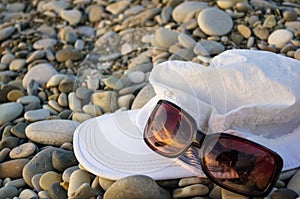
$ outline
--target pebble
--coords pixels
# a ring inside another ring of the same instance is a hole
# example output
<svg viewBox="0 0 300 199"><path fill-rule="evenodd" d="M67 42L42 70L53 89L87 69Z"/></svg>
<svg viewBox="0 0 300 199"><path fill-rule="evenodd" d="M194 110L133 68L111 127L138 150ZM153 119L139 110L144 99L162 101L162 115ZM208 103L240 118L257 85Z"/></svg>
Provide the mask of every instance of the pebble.
<svg viewBox="0 0 300 199"><path fill-rule="evenodd" d="M211 181L207 178L194 177L190 177L188 178L183 178L179 180L178 185L178 186L182 187L195 184L207 184Z"/></svg>
<svg viewBox="0 0 300 199"><path fill-rule="evenodd" d="M274 45L277 48L282 48L291 41L292 38L293 40L293 33L288 30L280 29L281 30L276 30L270 34L270 36L268 38L268 42L270 45Z"/></svg>
<svg viewBox="0 0 300 199"><path fill-rule="evenodd" d="M209 188L206 186L202 184L194 184L192 185L191 185L181 188L174 189L172 193L173 198L182 198L198 196L203 196L209 193Z"/></svg>
<svg viewBox="0 0 300 199"><path fill-rule="evenodd" d="M65 77L65 78L61 80L58 87L59 91L65 93L69 93L73 91L74 85L74 79L70 77Z"/></svg>
<svg viewBox="0 0 300 199"><path fill-rule="evenodd" d="M292 177L287 185L287 188L294 191L300 196L300 185L299 187L300 181L300 170L298 170L293 177Z"/></svg>
<svg viewBox="0 0 300 199"><path fill-rule="evenodd" d="M178 36L178 40L181 45L185 48L189 49L193 48L196 44L196 41L194 39L187 35L183 33L180 33Z"/></svg>
<svg viewBox="0 0 300 199"><path fill-rule="evenodd" d="M40 179L43 174L44 173L37 173L39 174L35 174L34 177L33 175L31 180L32 186L37 192L42 191L42 187L41 189L39 182Z"/></svg>
<svg viewBox="0 0 300 199"><path fill-rule="evenodd" d="M83 112L88 114L94 117L100 116L102 113L101 109L97 106L96 105L86 104L88 105L84 105L82 108Z"/></svg>
<svg viewBox="0 0 300 199"><path fill-rule="evenodd" d="M79 51L75 49L63 49L56 52L56 60L59 62L66 62L68 60L77 61L83 58L83 56L80 51Z"/></svg>
<svg viewBox="0 0 300 199"><path fill-rule="evenodd" d="M26 60L26 63L30 63L36 60L38 60L44 58L45 54L46 53L42 50L37 50L35 51L31 54L29 56Z"/></svg>
<svg viewBox="0 0 300 199"><path fill-rule="evenodd" d="M138 84L143 82L145 79L145 73L144 73L141 71L134 71L129 73L128 72L127 76L130 81L134 84Z"/></svg>
<svg viewBox="0 0 300 199"><path fill-rule="evenodd" d="M80 51L84 49L85 45L85 42L83 40L79 39L77 39L74 45L74 47L75 49Z"/></svg>
<svg viewBox="0 0 300 199"><path fill-rule="evenodd" d="M17 188L21 188L25 186L26 186L26 185L25 181L21 178L13 180L12 180L6 183L5 186L12 186Z"/></svg>
<svg viewBox="0 0 300 199"><path fill-rule="evenodd" d="M130 4L130 1L126 0L122 0L114 3L112 3L106 6L106 10L114 15L116 15L120 13L126 9Z"/></svg>
<svg viewBox="0 0 300 199"><path fill-rule="evenodd" d="M11 149L17 146L19 142L19 138L14 137L7 135L8 136L3 136L3 137L0 142L0 149L2 150L4 148L9 148Z"/></svg>
<svg viewBox="0 0 300 199"><path fill-rule="evenodd" d="M3 148L0 152L0 163L4 161L8 154L10 153L11 149L9 148Z"/></svg>
<svg viewBox="0 0 300 199"><path fill-rule="evenodd" d="M34 175L35 176L37 174L44 173L48 171L53 171L54 169L52 165L51 158L52 160L52 153L57 149L53 147L49 147L45 149L36 154L24 167L22 173L23 178L27 185L28 185L31 187L33 187L33 185L31 181Z"/></svg>
<svg viewBox="0 0 300 199"><path fill-rule="evenodd" d="M93 23L96 22L100 21L103 15L103 8L101 6L95 5L90 7L89 8L88 15L89 21Z"/></svg>
<svg viewBox="0 0 300 199"><path fill-rule="evenodd" d="M36 104L40 104L41 102L41 100L36 96L30 95L32 96L27 96L21 97L17 99L17 103L24 105L33 104L31 103Z"/></svg>
<svg viewBox="0 0 300 199"><path fill-rule="evenodd" d="M59 96L57 101L59 106L63 107L67 107L68 105L68 95L67 97L66 93L61 93Z"/></svg>
<svg viewBox="0 0 300 199"><path fill-rule="evenodd" d="M19 196L20 199L27 199L31 198L30 199L34 198L38 198L38 195L33 191L29 189L25 189L22 191L21 192Z"/></svg>
<svg viewBox="0 0 300 199"><path fill-rule="evenodd" d="M58 73L57 72L53 67L51 64L46 63L42 63L35 66L28 71L24 77L22 82L23 88L27 89L28 91L28 86L31 81L33 80L38 83L40 84L47 83L50 78L54 75Z"/></svg>
<svg viewBox="0 0 300 199"><path fill-rule="evenodd" d="M59 184L61 183L55 182L57 183L53 183L49 186L48 191L49 195L51 198L52 199L67 199L67 193L64 188Z"/></svg>
<svg viewBox="0 0 300 199"><path fill-rule="evenodd" d="M11 160L4 162L0 164L0 178L21 178L22 176L22 171L24 167L29 161L29 159L17 159L15 160Z"/></svg>
<svg viewBox="0 0 300 199"><path fill-rule="evenodd" d="M71 197L82 184L86 183L90 184L91 179L90 178L89 173L85 172L87 171L80 170L76 170L71 174L70 179L68 192L68 196Z"/></svg>
<svg viewBox="0 0 300 199"><path fill-rule="evenodd" d="M61 81L67 76L63 74L55 74L55 75L51 77L48 81L46 85L47 88L54 87L58 86Z"/></svg>
<svg viewBox="0 0 300 199"><path fill-rule="evenodd" d="M167 49L172 45L178 41L178 33L174 31L173 31L163 28L159 27L155 32L154 37L155 44L163 49Z"/></svg>
<svg viewBox="0 0 300 199"><path fill-rule="evenodd" d="M26 138L25 133L25 129L27 126L27 124L23 122L20 122L18 123L11 128L10 131L12 134L19 138Z"/></svg>
<svg viewBox="0 0 300 199"><path fill-rule="evenodd" d="M15 27L9 26L10 27L2 28L1 27L0 34L0 41L2 41L10 37L15 31Z"/></svg>
<svg viewBox="0 0 300 199"><path fill-rule="evenodd" d="M72 120L76 121L80 123L81 123L87 120L92 118L92 116L88 114L84 113L76 112L72 115Z"/></svg>
<svg viewBox="0 0 300 199"><path fill-rule="evenodd" d="M37 41L33 44L33 48L39 50L45 49L50 47L51 48L52 48L56 45L57 41L56 39L50 38L44 38L46 39L41 39Z"/></svg>
<svg viewBox="0 0 300 199"><path fill-rule="evenodd" d="M63 171L68 168L74 166L78 164L78 162L75 156L73 151L62 150L58 150L54 152L53 151L52 160L52 164L55 169L59 171Z"/></svg>
<svg viewBox="0 0 300 199"><path fill-rule="evenodd" d="M29 125L28 126L25 131L27 137L31 140L38 143L42 144L58 146L62 145L64 143L68 142L72 142L73 136L75 129L79 124L79 123L75 121L65 120L49 120L47 121L40 121L33 123Z"/></svg>
<svg viewBox="0 0 300 199"><path fill-rule="evenodd" d="M261 40L267 40L269 36L269 31L261 26L262 25L257 25L253 30L254 35L260 39Z"/></svg>
<svg viewBox="0 0 300 199"><path fill-rule="evenodd" d="M242 36L247 39L251 36L251 29L248 27L242 24L239 24L237 27L237 29Z"/></svg>
<svg viewBox="0 0 300 199"><path fill-rule="evenodd" d="M198 24L201 30L206 34L212 36L220 36L225 35L230 32L233 26L233 22L231 18L228 14L221 10L216 8L207 8L205 9L199 13L198 18Z"/></svg>
<svg viewBox="0 0 300 199"><path fill-rule="evenodd" d="M189 2L184 2L175 7L172 13L172 17L177 23L181 23L188 20L194 16L196 12L200 11L208 7L208 4L204 2L201 2L191 1Z"/></svg>
<svg viewBox="0 0 300 199"><path fill-rule="evenodd" d="M195 45L195 46L193 50L196 55L200 55L205 56L215 55L220 53L224 51L225 49L225 48L221 43L214 41L210 41L204 40L199 42Z"/></svg>
<svg viewBox="0 0 300 199"><path fill-rule="evenodd" d="M124 86L123 82L117 77L113 76L109 76L109 77L103 80L103 81L108 88L115 90L119 90L123 88Z"/></svg>
<svg viewBox="0 0 300 199"><path fill-rule="evenodd" d="M114 91L104 91L97 93L99 92L94 93L91 97L91 102L95 105L99 106L103 112L113 112L118 109L117 102L117 93Z"/></svg>
<svg viewBox="0 0 300 199"><path fill-rule="evenodd" d="M82 107L81 101L77 98L76 93L72 92L70 93L69 93L68 97L69 107L72 111L76 111L81 110L81 105Z"/></svg>
<svg viewBox="0 0 300 199"><path fill-rule="evenodd" d="M295 191L285 188L282 188L278 189L273 192L272 191L271 198L272 199L282 199L280 198L289 199L294 199L298 197L299 196Z"/></svg>
<svg viewBox="0 0 300 199"><path fill-rule="evenodd" d="M221 192L222 196L222 199L247 199L250 198L239 194L234 193L224 189L223 188Z"/></svg>
<svg viewBox="0 0 300 199"><path fill-rule="evenodd" d="M135 99L132 104L131 109L138 109L144 106L151 98L155 96L155 93L153 87L150 85L148 85L141 89L141 90L135 98Z"/></svg>
<svg viewBox="0 0 300 199"><path fill-rule="evenodd" d="M14 102L10 102L8 103L4 103L0 104L0 126L7 122L9 122L13 120L19 116L22 112L23 110L23 106L21 104Z"/></svg>
<svg viewBox="0 0 300 199"><path fill-rule="evenodd" d="M36 150L36 145L32 143L28 142L29 143L25 143L14 148L10 151L9 156L12 159L26 158L32 155Z"/></svg>
<svg viewBox="0 0 300 199"><path fill-rule="evenodd" d="M40 109L36 110L28 111L24 114L24 117L27 121L32 122L41 121L39 120L44 120L50 116L50 111L46 109Z"/></svg>
<svg viewBox="0 0 300 199"><path fill-rule="evenodd" d="M60 13L61 18L67 21L71 25L76 25L80 22L82 15L82 13L78 10L62 10Z"/></svg>
<svg viewBox="0 0 300 199"><path fill-rule="evenodd" d="M123 178L120 179L114 183L108 188L104 194L104 195L103 199L125 199L129 198L150 199L156 198L165 199L170 199L171 197L170 193L165 190L157 185L157 184L154 180L147 176L139 175L132 175L134 176L130 176ZM135 191L138 190L140 191Z"/></svg>
<svg viewBox="0 0 300 199"><path fill-rule="evenodd" d="M18 189L12 186L5 186L1 188L0 189L0 194L1 198L11 198L15 197L19 195L19 193Z"/></svg>
<svg viewBox="0 0 300 199"><path fill-rule="evenodd" d="M18 90L12 90L10 91L9 91L7 95L7 99L11 102L15 102L20 98L24 96L24 93L22 91Z"/></svg>
<svg viewBox="0 0 300 199"><path fill-rule="evenodd" d="M131 104L135 97L133 94L127 94L129 95L125 95L118 98L118 106L121 107L126 107L124 108L129 109Z"/></svg>
<svg viewBox="0 0 300 199"><path fill-rule="evenodd" d="M62 181L61 176L61 175L53 171L48 171L44 173L40 178L39 182L40 186L43 190L48 191L50 187L53 183L60 182Z"/></svg>
<svg viewBox="0 0 300 199"><path fill-rule="evenodd" d="M13 71L18 71L22 69L23 69L23 68L26 64L26 60L24 59L16 59L12 61L9 66L9 69Z"/></svg>
<svg viewBox="0 0 300 199"><path fill-rule="evenodd" d="M64 170L63 174L62 175L62 180L65 182L69 183L70 181L70 177L71 175L74 171L79 169L79 167L77 166L73 166L71 167L70 167Z"/></svg>

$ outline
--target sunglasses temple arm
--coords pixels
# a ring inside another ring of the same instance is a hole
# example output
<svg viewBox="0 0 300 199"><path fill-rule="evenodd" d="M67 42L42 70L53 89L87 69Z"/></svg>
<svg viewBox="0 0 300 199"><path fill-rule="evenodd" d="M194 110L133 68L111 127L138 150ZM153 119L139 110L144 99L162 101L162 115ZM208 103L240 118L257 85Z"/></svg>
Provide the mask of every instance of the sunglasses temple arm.
<svg viewBox="0 0 300 199"><path fill-rule="evenodd" d="M196 134L193 141L192 145L200 148L206 136L206 134L199 130L196 130L198 131L194 134Z"/></svg>

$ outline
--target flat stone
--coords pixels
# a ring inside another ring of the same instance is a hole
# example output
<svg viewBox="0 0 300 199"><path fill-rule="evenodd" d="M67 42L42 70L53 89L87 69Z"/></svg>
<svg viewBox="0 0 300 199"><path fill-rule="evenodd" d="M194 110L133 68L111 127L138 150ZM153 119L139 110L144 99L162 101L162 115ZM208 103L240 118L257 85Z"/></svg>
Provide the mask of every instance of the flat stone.
<svg viewBox="0 0 300 199"><path fill-rule="evenodd" d="M195 46L193 50L196 55L208 56L212 55L216 55L224 51L225 49L225 48L221 43L214 41L203 40L199 42L195 45Z"/></svg>
<svg viewBox="0 0 300 199"><path fill-rule="evenodd" d="M268 38L268 42L270 45L274 45L277 48L282 48L287 44L290 42L293 37L293 33L288 30L280 29L281 30L276 30L273 32L272 32Z"/></svg>
<svg viewBox="0 0 300 199"><path fill-rule="evenodd" d="M300 60L300 49L297 49L294 54L294 58L298 60Z"/></svg>
<svg viewBox="0 0 300 199"><path fill-rule="evenodd" d="M172 18L178 23L182 23L194 17L196 13L197 12L202 10L208 7L208 4L204 2L191 1L189 2L184 2L175 7L172 13Z"/></svg>
<svg viewBox="0 0 300 199"><path fill-rule="evenodd" d="M66 62L68 60L77 61L82 59L83 57L82 53L79 51L75 49L63 49L56 52L56 58L58 62Z"/></svg>
<svg viewBox="0 0 300 199"><path fill-rule="evenodd" d="M61 93L58 98L57 102L59 106L63 107L67 107L68 105L68 98L67 94L63 93Z"/></svg>
<svg viewBox="0 0 300 199"><path fill-rule="evenodd" d="M26 64L26 60L24 59L16 59L12 61L9 66L9 69L14 71L18 71L22 69L23 69Z"/></svg>
<svg viewBox="0 0 300 199"><path fill-rule="evenodd" d="M255 36L262 40L267 40L269 36L269 34L268 30L264 28L260 25L256 26L253 30L253 32Z"/></svg>
<svg viewBox="0 0 300 199"><path fill-rule="evenodd" d="M118 98L118 106L121 107L126 107L124 108L129 109L131 104L132 104L133 101L135 97L133 94L128 94L123 96L122 96Z"/></svg>
<svg viewBox="0 0 300 199"><path fill-rule="evenodd" d="M11 149L17 146L19 142L19 138L18 138L11 136L7 136L3 138L2 138L0 142L0 150L2 150L4 148L9 148Z"/></svg>
<svg viewBox="0 0 300 199"><path fill-rule="evenodd" d="M206 8L199 13L198 18L198 24L201 30L206 34L212 36L220 36L225 35L230 32L233 26L233 22L231 18L228 14L221 10L217 8Z"/></svg>
<svg viewBox="0 0 300 199"><path fill-rule="evenodd" d="M109 76L109 77L103 80L103 81L108 88L115 90L119 90L123 88L124 86L123 82L118 78L114 76Z"/></svg>
<svg viewBox="0 0 300 199"><path fill-rule="evenodd" d="M53 87L54 87L58 86L61 81L67 76L63 74L57 74L53 76L48 80L46 87L48 88Z"/></svg>
<svg viewBox="0 0 300 199"><path fill-rule="evenodd" d="M33 191L29 189L25 189L20 193L19 198L22 199L37 198L38 198L38 195Z"/></svg>
<svg viewBox="0 0 300 199"><path fill-rule="evenodd" d="M15 102L20 98L24 96L24 93L22 91L18 90L12 90L10 91L9 91L7 95L7 99L11 102Z"/></svg>
<svg viewBox="0 0 300 199"><path fill-rule="evenodd" d="M0 152L0 163L3 162L10 152L12 150L9 148L3 148Z"/></svg>
<svg viewBox="0 0 300 199"><path fill-rule="evenodd" d="M65 120L50 120L46 121L40 121L33 123L29 125L28 126L25 131L26 135L29 139L33 141L41 144L59 146L67 142L72 142L75 129L79 124L79 123L75 121Z"/></svg>
<svg viewBox="0 0 300 199"><path fill-rule="evenodd" d="M138 109L144 106L151 98L155 96L155 93L153 87L150 85L148 85L144 87L138 94L135 98L135 99L132 104L131 109Z"/></svg>
<svg viewBox="0 0 300 199"><path fill-rule="evenodd" d="M263 27L266 28L270 28L270 29L275 27L276 23L277 23L274 15L268 15L265 19L263 23Z"/></svg>
<svg viewBox="0 0 300 199"><path fill-rule="evenodd" d="M62 0L58 1L51 1L47 3L42 6L43 10L40 11L56 11L54 12L58 13L63 10L67 8L68 7L67 2L68 1Z"/></svg>
<svg viewBox="0 0 300 199"><path fill-rule="evenodd" d="M58 73L57 72L53 67L51 64L46 63L42 63L35 66L28 71L24 77L23 80L22 84L25 89L28 89L29 82L33 80L40 84L42 84L47 83L50 78L54 75Z"/></svg>
<svg viewBox="0 0 300 199"><path fill-rule="evenodd" d="M26 186L26 185L25 181L21 178L13 180L12 180L6 183L5 182L5 186L13 186L17 188L21 188L25 186Z"/></svg>
<svg viewBox="0 0 300 199"><path fill-rule="evenodd" d="M83 87L80 87L76 89L76 95L79 99L83 100L85 99L89 99L91 95L93 92L93 90Z"/></svg>
<svg viewBox="0 0 300 199"><path fill-rule="evenodd" d="M147 176L139 175L135 175L133 176L129 176L118 180L109 187L104 194L104 195L103 199L125 199L129 198L150 199L156 198L165 199L170 199L171 197L170 193L158 186L154 180Z"/></svg>
<svg viewBox="0 0 300 199"><path fill-rule="evenodd" d="M69 93L73 91L74 85L74 79L70 77L66 77L61 81L60 82L58 88L60 92L67 93Z"/></svg>
<svg viewBox="0 0 300 199"><path fill-rule="evenodd" d="M76 121L80 123L81 123L92 118L92 116L86 113L76 112L75 112L72 117L72 120Z"/></svg>
<svg viewBox="0 0 300 199"><path fill-rule="evenodd" d="M248 27L242 24L239 24L237 27L237 29L242 36L247 39L251 36L251 29Z"/></svg>
<svg viewBox="0 0 300 199"><path fill-rule="evenodd" d="M37 174L44 173L48 171L53 171L54 169L52 165L52 160L51 162L52 157L52 153L56 150L58 150L59 149L52 147L50 147L43 150L38 153L24 166L22 174L23 178L27 185L28 185L31 187L33 187L33 185L31 181L34 175L35 176Z"/></svg>
<svg viewBox="0 0 300 199"><path fill-rule="evenodd" d="M102 91L104 92L94 93L91 97L91 102L95 105L99 106L103 112L113 112L118 109L117 102L117 93L114 91Z"/></svg>
<svg viewBox="0 0 300 199"><path fill-rule="evenodd" d="M0 164L0 178L21 178L22 176L22 171L24 167L29 161L29 159L17 159L15 160L11 160L4 162Z"/></svg>
<svg viewBox="0 0 300 199"><path fill-rule="evenodd" d="M79 10L75 10L75 9L73 10L64 10L60 11L60 17L68 22L69 22L70 25L76 25L80 22L82 15L82 14Z"/></svg>
<svg viewBox="0 0 300 199"><path fill-rule="evenodd" d="M293 10L287 10L283 12L283 17L285 21L297 21L297 17L298 17L296 12Z"/></svg>
<svg viewBox="0 0 300 199"><path fill-rule="evenodd" d="M194 177L190 177L188 178L184 178L180 179L179 183L178 181L178 186L182 187L195 184L207 184L211 181L207 178Z"/></svg>
<svg viewBox="0 0 300 199"><path fill-rule="evenodd" d="M49 100L48 103L48 105L56 111L61 112L64 110L55 100Z"/></svg>
<svg viewBox="0 0 300 199"><path fill-rule="evenodd" d="M49 47L51 48L55 46L57 42L57 40L56 39L48 38L44 38L46 39L41 39L36 41L35 43L34 41L33 48L34 48L39 50L49 48Z"/></svg>
<svg viewBox="0 0 300 199"><path fill-rule="evenodd" d="M102 113L101 109L97 106L96 105L88 104L86 106L85 104L82 108L83 112L88 114L94 117L100 116Z"/></svg>
<svg viewBox="0 0 300 199"><path fill-rule="evenodd" d="M22 112L23 110L23 106L21 104L14 102L8 102L10 103L6 103L0 104L0 126L7 122L11 121L18 117Z"/></svg>
<svg viewBox="0 0 300 199"><path fill-rule="evenodd" d="M224 189L222 189L221 193L222 195L222 199L248 199L249 197L234 193Z"/></svg>
<svg viewBox="0 0 300 199"><path fill-rule="evenodd" d="M17 99L17 103L19 103L23 105L33 104L34 103L39 104L41 103L40 99L36 96L23 96L25 97L21 97Z"/></svg>
<svg viewBox="0 0 300 199"><path fill-rule="evenodd" d="M115 15L119 14L120 13L126 9L130 4L130 1L126 0L122 0L114 3L112 3L106 6L106 10L111 13Z"/></svg>
<svg viewBox="0 0 300 199"><path fill-rule="evenodd" d="M50 196L48 192L46 191L42 191L38 192L38 197L41 198L46 198L46 199L50 198Z"/></svg>
<svg viewBox="0 0 300 199"><path fill-rule="evenodd" d="M116 183L116 180L113 180L105 178L99 177L99 184L102 189L106 191L115 181Z"/></svg>
<svg viewBox="0 0 300 199"><path fill-rule="evenodd" d="M15 58L15 56L14 55L10 53L7 53L1 57L1 63L7 65L9 65Z"/></svg>
<svg viewBox="0 0 300 199"><path fill-rule="evenodd" d="M0 41L2 41L10 37L15 31L15 27L9 26L10 27L2 28L0 31Z"/></svg>
<svg viewBox="0 0 300 199"><path fill-rule="evenodd" d="M224 10L227 9L234 7L237 3L246 1L244 0L217 0L217 2L216 2L218 6L219 7Z"/></svg>
<svg viewBox="0 0 300 199"><path fill-rule="evenodd" d="M78 164L78 162L75 156L73 151L61 150L53 152L52 159L52 164L55 169L59 171L63 171L68 168L74 166Z"/></svg>
<svg viewBox="0 0 300 199"><path fill-rule="evenodd" d="M82 184L86 183L90 184L90 180L91 181L89 173L83 170L76 170L71 174L70 179L68 192L68 196L71 197Z"/></svg>
<svg viewBox="0 0 300 199"><path fill-rule="evenodd" d="M42 191L42 187L41 189L39 182L40 179L43 174L44 173L37 173L39 174L35 174L32 178L31 180L32 186L37 192L38 192Z"/></svg>
<svg viewBox="0 0 300 199"><path fill-rule="evenodd" d="M0 194L1 198L13 198L18 196L19 194L19 193L18 189L12 186L5 186L1 188L0 189Z"/></svg>
<svg viewBox="0 0 300 199"><path fill-rule="evenodd" d="M50 111L46 109L40 109L36 110L28 111L24 114L24 117L27 121L32 122L34 122L46 119L47 118L50 116Z"/></svg>
<svg viewBox="0 0 300 199"><path fill-rule="evenodd" d="M49 190L51 185L54 183L60 182L62 181L61 176L61 174L59 174L53 171L48 171L44 173L41 177L39 181L40 186L43 190L47 191Z"/></svg>
<svg viewBox="0 0 300 199"><path fill-rule="evenodd" d="M76 191L71 195L71 198L86 198L84 197L89 198L97 196L97 192L94 190L92 188L89 183L84 183L79 187L78 187Z"/></svg>
<svg viewBox="0 0 300 199"><path fill-rule="evenodd" d="M155 32L154 37L154 41L156 45L157 46L161 48L163 49L161 50L166 50L172 45L173 45L178 42L178 34L180 33L163 28L159 27Z"/></svg>
<svg viewBox="0 0 300 199"><path fill-rule="evenodd" d="M103 15L103 8L100 6L98 5L94 5L90 7L88 13L88 15L89 21L93 23L96 22L100 21Z"/></svg>
<svg viewBox="0 0 300 199"><path fill-rule="evenodd" d="M80 51L84 49L85 45L85 44L84 40L78 39L75 41L74 47L75 49Z"/></svg>
<svg viewBox="0 0 300 199"><path fill-rule="evenodd" d="M209 193L209 188L206 186L202 184L194 184L192 185L191 185L181 188L174 189L172 193L173 198L182 198L198 196L203 196Z"/></svg>
<svg viewBox="0 0 300 199"><path fill-rule="evenodd" d="M12 12L21 12L25 9L25 5L24 3L20 3L16 2L17 3L11 3L7 4L6 9L7 11Z"/></svg>
<svg viewBox="0 0 300 199"><path fill-rule="evenodd" d="M12 159L26 158L32 155L36 150L36 145L32 143L28 142L29 143L25 143L14 148L10 151L9 156Z"/></svg>

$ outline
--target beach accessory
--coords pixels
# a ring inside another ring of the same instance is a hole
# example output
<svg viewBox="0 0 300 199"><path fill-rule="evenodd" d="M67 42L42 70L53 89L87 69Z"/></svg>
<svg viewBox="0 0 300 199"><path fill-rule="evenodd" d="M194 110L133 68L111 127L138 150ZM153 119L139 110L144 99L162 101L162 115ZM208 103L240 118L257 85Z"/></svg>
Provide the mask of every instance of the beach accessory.
<svg viewBox="0 0 300 199"><path fill-rule="evenodd" d="M280 156L266 147L242 138L230 134L220 133L211 134L207 135L197 129L195 120L186 112L175 104L165 100L160 100L153 110L147 122L144 132L144 140L151 149L160 154L167 157L177 157L185 152L188 148L193 147L199 148L198 157L193 158L199 158L204 173L215 183L224 188L236 193L254 197L265 196L271 191L280 174L282 168L283 162Z"/></svg>
<svg viewBox="0 0 300 199"><path fill-rule="evenodd" d="M212 135L217 132L239 136L252 141L268 148L280 155L283 160L283 172L300 167L299 145L300 129L300 62L294 59L269 52L250 50L228 50L214 57L208 67L193 62L177 61L167 61L155 66L150 73L149 81L157 94L141 108L137 110L119 111L111 114L107 114L88 120L80 125L74 133L73 144L76 157L82 166L95 175L115 180L127 176L135 174L145 174L156 180L171 179L193 176L207 177L197 164L193 150L188 150L178 157L170 158L161 155L153 151L144 141L143 134L148 118L159 100L168 100L185 110L196 122L197 129L208 135Z"/></svg>

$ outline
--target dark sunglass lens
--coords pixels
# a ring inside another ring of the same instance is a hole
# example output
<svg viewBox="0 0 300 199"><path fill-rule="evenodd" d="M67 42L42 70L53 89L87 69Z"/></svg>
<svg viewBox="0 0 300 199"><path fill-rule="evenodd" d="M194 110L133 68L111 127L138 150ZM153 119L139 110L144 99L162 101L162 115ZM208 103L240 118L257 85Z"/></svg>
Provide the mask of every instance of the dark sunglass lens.
<svg viewBox="0 0 300 199"><path fill-rule="evenodd" d="M209 144L203 150L203 166L209 176L213 178L215 182L232 191L248 195L263 195L270 187L271 182L275 180L278 176L278 169L276 161L277 156L269 150L252 142L236 137L229 137L220 135L218 136L212 136L211 140L208 139Z"/></svg>
<svg viewBox="0 0 300 199"><path fill-rule="evenodd" d="M161 154L170 157L175 156L179 154L190 144L192 140L193 132L192 126L188 120L181 112L181 110L176 108L169 104L164 103L158 104L152 113L146 125L144 134L146 142L152 149Z"/></svg>

